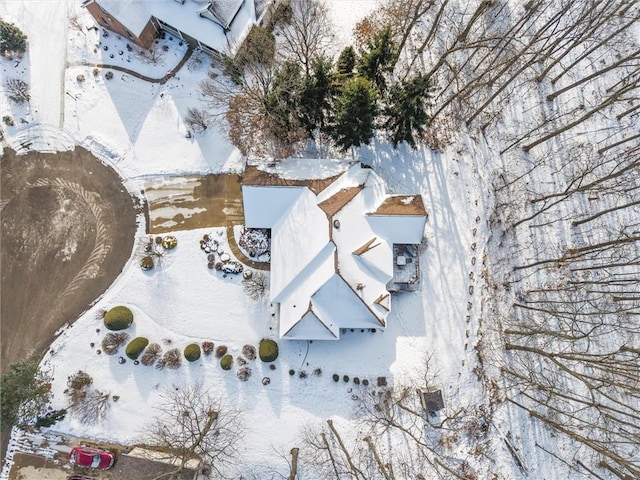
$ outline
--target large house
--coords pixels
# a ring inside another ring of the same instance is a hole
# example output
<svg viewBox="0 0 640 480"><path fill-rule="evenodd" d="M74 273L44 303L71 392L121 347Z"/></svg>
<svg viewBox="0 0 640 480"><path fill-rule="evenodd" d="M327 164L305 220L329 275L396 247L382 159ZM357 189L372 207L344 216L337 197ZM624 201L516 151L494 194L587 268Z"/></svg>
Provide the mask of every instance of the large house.
<svg viewBox="0 0 640 480"><path fill-rule="evenodd" d="M86 0L82 3L100 25L128 39L139 46L146 49L150 48L159 33L163 31L175 36L214 55L226 53L234 53L252 26L260 22L272 4L261 0Z"/></svg>
<svg viewBox="0 0 640 480"><path fill-rule="evenodd" d="M337 340L346 329L384 329L387 325L387 317L392 308L392 292L418 289L420 279L418 246L422 241L427 216L421 195L387 195L384 182L374 171L357 163L341 174L327 179L308 181L287 180L248 166L243 176L243 202L246 227L271 229L271 253L270 298L279 321L279 336L283 339L314 340Z"/></svg>

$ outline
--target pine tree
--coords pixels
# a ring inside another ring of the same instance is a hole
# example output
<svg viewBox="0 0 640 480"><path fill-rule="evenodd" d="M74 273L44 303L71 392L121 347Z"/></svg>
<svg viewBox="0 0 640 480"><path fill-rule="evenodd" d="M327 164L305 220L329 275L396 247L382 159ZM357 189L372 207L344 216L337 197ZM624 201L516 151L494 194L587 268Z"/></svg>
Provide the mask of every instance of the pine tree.
<svg viewBox="0 0 640 480"><path fill-rule="evenodd" d="M398 56L397 50L393 41L391 28L387 27L374 36L372 40L361 53L357 66L357 71L359 75L368 79L374 83L379 93L382 94L387 90L387 76L393 73Z"/></svg>
<svg viewBox="0 0 640 480"><path fill-rule="evenodd" d="M33 424L39 415L43 413L51 395L50 388L50 379L39 371L37 362L30 360L23 360L9 365L7 369L2 375L0 383L0 391L1 421L3 426L16 425L23 426Z"/></svg>
<svg viewBox="0 0 640 480"><path fill-rule="evenodd" d="M333 86L333 79L334 75L332 71L333 67L332 63L329 59L320 58L313 62L311 74L304 79L301 107L302 122L310 136L316 129L324 129L326 122L326 115L330 108L330 98L332 94Z"/></svg>
<svg viewBox="0 0 640 480"><path fill-rule="evenodd" d="M361 77L357 77L348 81L341 86L337 97L334 102L332 122L328 129L329 134L339 148L345 151L352 146L358 146L364 143L368 144L373 135L377 110L375 89L370 81Z"/></svg>
<svg viewBox="0 0 640 480"><path fill-rule="evenodd" d="M20 55L26 51L27 38L19 28L12 24L0 20L0 56L9 56L14 53Z"/></svg>
<svg viewBox="0 0 640 480"><path fill-rule="evenodd" d="M421 73L413 78L407 79L391 87L388 94L386 105L383 109L384 120L383 127L386 131L390 140L396 148L400 142L406 141L412 148L416 149L416 139L423 138L425 129L429 125L430 119L428 109L431 105L430 100L432 93L432 81Z"/></svg>
<svg viewBox="0 0 640 480"><path fill-rule="evenodd" d="M336 70L339 76L346 77L350 77L353 73L356 63L356 54L353 46L348 46L343 49L338 58L336 65Z"/></svg>

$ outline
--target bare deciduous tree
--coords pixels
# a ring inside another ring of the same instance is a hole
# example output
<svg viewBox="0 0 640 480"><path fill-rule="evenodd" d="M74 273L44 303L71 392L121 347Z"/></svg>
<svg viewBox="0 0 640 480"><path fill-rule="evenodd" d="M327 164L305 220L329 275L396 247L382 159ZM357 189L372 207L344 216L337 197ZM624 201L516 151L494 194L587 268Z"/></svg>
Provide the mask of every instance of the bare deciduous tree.
<svg viewBox="0 0 640 480"><path fill-rule="evenodd" d="M156 447L167 453L168 458L177 461L175 473L183 470L190 459L198 460L224 478L224 470L231 465L239 454L239 448L243 430L239 412L226 405L219 399L213 397L199 382L198 383L183 387L173 387L164 392L156 410L157 414L154 420L144 431L143 442Z"/></svg>
<svg viewBox="0 0 640 480"><path fill-rule="evenodd" d="M26 82L20 79L6 79L5 86L7 93L8 98L16 103L21 104L30 101L30 97L29 86Z"/></svg>
<svg viewBox="0 0 640 480"><path fill-rule="evenodd" d="M210 124L211 119L208 113L204 109L194 108L189 108L186 115L185 120L186 124L192 128L197 131L205 131Z"/></svg>
<svg viewBox="0 0 640 480"><path fill-rule="evenodd" d="M254 300L258 300L263 297L267 289L268 285L268 280L266 275L260 272L254 272L251 277L242 279L242 285L245 292L250 298Z"/></svg>
<svg viewBox="0 0 640 480"><path fill-rule="evenodd" d="M327 55L333 39L332 25L328 15L327 6L322 2L315 0L291 0L290 5L292 13L290 20L286 23L279 24L276 32L283 39L279 47L280 53L285 59L294 61L301 65L306 75L310 74L313 61Z"/></svg>

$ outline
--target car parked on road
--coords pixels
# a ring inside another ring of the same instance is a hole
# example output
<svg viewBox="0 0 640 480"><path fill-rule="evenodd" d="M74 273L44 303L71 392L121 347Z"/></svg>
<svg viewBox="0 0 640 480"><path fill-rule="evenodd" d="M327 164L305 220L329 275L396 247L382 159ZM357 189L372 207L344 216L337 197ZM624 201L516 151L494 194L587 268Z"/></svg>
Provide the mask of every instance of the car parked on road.
<svg viewBox="0 0 640 480"><path fill-rule="evenodd" d="M79 446L73 448L70 453L69 458L69 462L80 467L104 470L111 468L114 465L115 457L111 452L90 447Z"/></svg>

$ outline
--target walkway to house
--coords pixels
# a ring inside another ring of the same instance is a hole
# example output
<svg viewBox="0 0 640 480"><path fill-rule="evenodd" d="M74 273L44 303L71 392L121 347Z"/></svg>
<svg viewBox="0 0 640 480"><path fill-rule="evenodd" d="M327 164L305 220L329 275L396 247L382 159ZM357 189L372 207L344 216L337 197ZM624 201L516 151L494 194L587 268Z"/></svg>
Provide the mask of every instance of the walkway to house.
<svg viewBox="0 0 640 480"><path fill-rule="evenodd" d="M160 78L154 78L143 75L133 70L116 65L112 65L100 63L97 64L85 62L78 64L80 65L90 67L95 67L105 69L110 69L122 72L151 83L158 83L162 85L175 76L176 74L184 65L188 61L195 49L192 45L189 45L187 50L184 56L176 66Z"/></svg>
<svg viewBox="0 0 640 480"><path fill-rule="evenodd" d="M234 224L228 222L227 227L227 238L230 250L231 250L236 258L243 264L256 270L266 271L270 270L270 263L261 262L257 262L252 260L244 255L237 244L234 234Z"/></svg>

